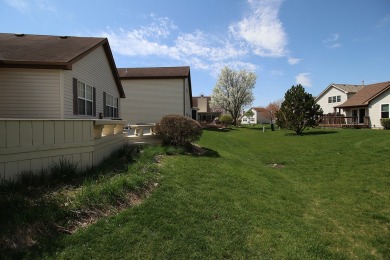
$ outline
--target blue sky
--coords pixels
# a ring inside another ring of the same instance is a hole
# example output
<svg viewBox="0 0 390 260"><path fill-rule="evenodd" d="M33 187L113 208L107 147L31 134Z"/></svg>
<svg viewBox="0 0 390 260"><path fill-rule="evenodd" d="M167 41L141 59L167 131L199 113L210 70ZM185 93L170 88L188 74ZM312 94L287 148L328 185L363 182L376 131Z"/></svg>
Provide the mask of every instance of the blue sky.
<svg viewBox="0 0 390 260"><path fill-rule="evenodd" d="M108 37L117 67L191 66L191 71L193 95L210 95L217 80L218 73L223 66L228 66L234 69L245 69L257 73L257 82L254 90L255 100L251 106L265 106L270 102L283 98L285 92L293 85L301 83L310 94L317 95L331 83L361 84L363 79L366 84L386 81L390 81L390 0L384 0L195 0L114 0L110 1L50 0L0 0L0 32L7 33Z"/></svg>

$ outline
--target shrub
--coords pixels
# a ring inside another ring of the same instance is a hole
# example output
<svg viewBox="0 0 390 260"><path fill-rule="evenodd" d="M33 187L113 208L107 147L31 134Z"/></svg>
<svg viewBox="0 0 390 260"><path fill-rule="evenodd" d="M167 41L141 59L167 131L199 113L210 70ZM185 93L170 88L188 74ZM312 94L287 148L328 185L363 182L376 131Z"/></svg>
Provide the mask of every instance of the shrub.
<svg viewBox="0 0 390 260"><path fill-rule="evenodd" d="M199 140L203 132L201 125L196 121L192 119L179 115L165 115L161 120L156 126L156 133L162 137L164 145L183 146L188 146L193 142Z"/></svg>
<svg viewBox="0 0 390 260"><path fill-rule="evenodd" d="M390 130L390 119L381 119L381 125L385 128L383 129Z"/></svg>
<svg viewBox="0 0 390 260"><path fill-rule="evenodd" d="M219 118L219 120L224 126L228 126L228 125L232 124L233 120L232 116L227 114L223 115Z"/></svg>

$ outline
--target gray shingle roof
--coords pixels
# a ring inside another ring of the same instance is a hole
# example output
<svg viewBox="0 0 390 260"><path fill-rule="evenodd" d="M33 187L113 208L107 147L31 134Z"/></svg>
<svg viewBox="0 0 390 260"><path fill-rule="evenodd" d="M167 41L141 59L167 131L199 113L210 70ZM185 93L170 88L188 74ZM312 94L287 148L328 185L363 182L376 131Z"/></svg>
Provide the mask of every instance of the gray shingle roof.
<svg viewBox="0 0 390 260"><path fill-rule="evenodd" d="M317 100L320 99L327 91L329 89L332 87L336 88L345 93L356 93L364 87L363 85L342 84L341 84L331 83L326 89L321 92L318 96L314 97L316 101Z"/></svg>
<svg viewBox="0 0 390 260"><path fill-rule="evenodd" d="M362 89L365 86L361 85L357 85L345 84L331 84L335 87L347 93L355 93Z"/></svg>

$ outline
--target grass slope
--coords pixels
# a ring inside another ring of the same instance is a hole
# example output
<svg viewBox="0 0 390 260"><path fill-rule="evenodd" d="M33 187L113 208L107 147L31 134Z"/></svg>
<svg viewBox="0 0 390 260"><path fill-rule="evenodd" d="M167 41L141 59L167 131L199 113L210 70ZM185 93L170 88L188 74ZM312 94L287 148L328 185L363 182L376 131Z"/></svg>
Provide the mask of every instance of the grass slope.
<svg viewBox="0 0 390 260"><path fill-rule="evenodd" d="M338 259L357 258L390 259L390 169L388 165L390 150L390 132L369 130L309 130L302 136L295 136L283 131L272 132L253 127L242 127L224 131L206 130L199 144L208 151L204 156L181 155L165 157L160 168L161 179L158 188L141 205L129 209L115 216L104 218L95 224L61 240L54 252L46 252L45 257L70 259L81 258L148 258L167 259L202 258L277 258L307 259L320 258Z"/></svg>

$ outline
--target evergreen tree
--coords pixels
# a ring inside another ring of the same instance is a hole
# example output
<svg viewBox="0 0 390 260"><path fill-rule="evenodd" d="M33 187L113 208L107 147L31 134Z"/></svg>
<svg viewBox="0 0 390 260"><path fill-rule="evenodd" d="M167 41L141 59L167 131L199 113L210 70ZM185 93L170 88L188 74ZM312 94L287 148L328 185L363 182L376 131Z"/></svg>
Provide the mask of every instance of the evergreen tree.
<svg viewBox="0 0 390 260"><path fill-rule="evenodd" d="M276 114L277 119L276 122L279 127L286 129L295 131L296 134L301 134L306 128L310 127L314 127L318 125L317 120L318 118L323 112L321 108L315 101L312 95L306 92L304 88L299 84L299 85L291 87L285 94L284 100L279 111Z"/></svg>

